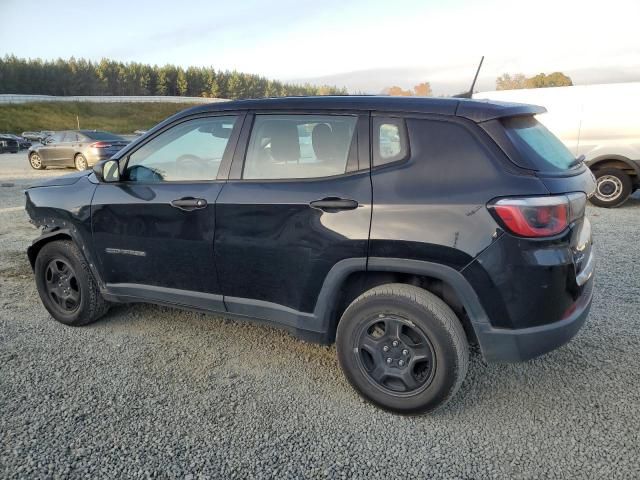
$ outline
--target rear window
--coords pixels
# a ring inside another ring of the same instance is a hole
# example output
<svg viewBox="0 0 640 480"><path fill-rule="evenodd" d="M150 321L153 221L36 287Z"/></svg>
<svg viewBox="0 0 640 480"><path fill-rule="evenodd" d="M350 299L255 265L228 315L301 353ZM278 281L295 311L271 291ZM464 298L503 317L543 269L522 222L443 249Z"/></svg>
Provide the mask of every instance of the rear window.
<svg viewBox="0 0 640 480"><path fill-rule="evenodd" d="M510 139L522 155L529 159L541 170L567 170L575 165L575 158L568 148L552 133L543 125L533 117L514 117L503 120L503 124Z"/></svg>
<svg viewBox="0 0 640 480"><path fill-rule="evenodd" d="M115 140L122 140L122 138L116 135L107 132L99 131L93 132L81 132L86 136L94 140L104 141Z"/></svg>

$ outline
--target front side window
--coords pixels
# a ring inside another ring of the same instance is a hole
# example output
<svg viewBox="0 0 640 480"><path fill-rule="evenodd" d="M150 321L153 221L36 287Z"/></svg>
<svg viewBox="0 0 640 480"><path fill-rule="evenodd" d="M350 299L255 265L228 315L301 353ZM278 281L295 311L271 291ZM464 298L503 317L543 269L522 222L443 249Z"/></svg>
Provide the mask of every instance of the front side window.
<svg viewBox="0 0 640 480"><path fill-rule="evenodd" d="M237 116L221 116L195 119L181 123L162 133L130 155L125 172L125 179L129 181L151 183L181 181L204 181L216 179L219 167L228 145L229 139L236 121Z"/></svg>
<svg viewBox="0 0 640 480"><path fill-rule="evenodd" d="M347 164L350 156L355 154L354 140L357 117L344 115L299 115L256 115L246 156L242 179L270 179L319 178L344 174L347 170Z"/></svg>

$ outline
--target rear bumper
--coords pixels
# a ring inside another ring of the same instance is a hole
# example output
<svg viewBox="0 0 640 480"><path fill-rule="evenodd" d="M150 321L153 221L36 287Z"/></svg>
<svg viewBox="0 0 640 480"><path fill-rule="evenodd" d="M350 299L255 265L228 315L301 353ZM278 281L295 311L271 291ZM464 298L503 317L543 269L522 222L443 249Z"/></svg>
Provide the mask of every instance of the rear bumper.
<svg viewBox="0 0 640 480"><path fill-rule="evenodd" d="M519 362L531 359L556 349L570 341L585 323L591 307L593 291L593 279L589 278L586 284L582 295L576 303L576 308L569 317L553 323L521 329L509 329L495 328L488 324L477 323L473 325L484 358L489 362Z"/></svg>

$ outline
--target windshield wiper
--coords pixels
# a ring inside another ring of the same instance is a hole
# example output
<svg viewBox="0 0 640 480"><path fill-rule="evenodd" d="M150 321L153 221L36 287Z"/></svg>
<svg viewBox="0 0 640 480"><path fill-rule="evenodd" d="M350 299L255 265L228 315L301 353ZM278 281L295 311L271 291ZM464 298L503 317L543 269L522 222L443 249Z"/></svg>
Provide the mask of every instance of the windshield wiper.
<svg viewBox="0 0 640 480"><path fill-rule="evenodd" d="M568 168L570 169L575 167L583 163L585 159L585 155L583 154L576 158L569 164Z"/></svg>

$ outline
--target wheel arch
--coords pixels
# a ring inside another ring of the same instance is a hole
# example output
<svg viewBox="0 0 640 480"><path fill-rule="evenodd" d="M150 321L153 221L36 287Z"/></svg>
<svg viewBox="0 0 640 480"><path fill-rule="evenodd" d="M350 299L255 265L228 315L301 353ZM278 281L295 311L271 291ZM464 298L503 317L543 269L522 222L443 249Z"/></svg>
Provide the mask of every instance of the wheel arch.
<svg viewBox="0 0 640 480"><path fill-rule="evenodd" d="M589 168L594 172L603 168L617 168L632 176L640 177L640 165L636 162L626 157L619 155L604 155L591 160L588 164Z"/></svg>
<svg viewBox="0 0 640 480"><path fill-rule="evenodd" d="M65 228L63 229L57 229L45 232L33 241L31 245L27 249L27 254L32 270L34 270L36 258L43 247L47 244L55 241L64 240L70 240L77 246L87 262L101 290L104 290L104 284L90 253L84 246L83 242L73 230Z"/></svg>
<svg viewBox="0 0 640 480"><path fill-rule="evenodd" d="M389 283L401 283L414 285L431 292L443 300L457 315L470 341L476 342L474 323L489 323L488 318L473 288L459 271L446 265L424 261L395 258L370 257L365 268L354 268L343 272L332 287L331 295L323 294L328 287L324 286L319 297L314 314L325 321L328 340L333 341L341 315L353 300L366 291L377 286Z"/></svg>

